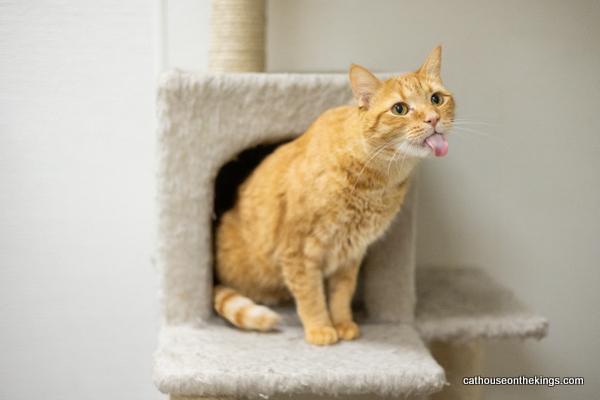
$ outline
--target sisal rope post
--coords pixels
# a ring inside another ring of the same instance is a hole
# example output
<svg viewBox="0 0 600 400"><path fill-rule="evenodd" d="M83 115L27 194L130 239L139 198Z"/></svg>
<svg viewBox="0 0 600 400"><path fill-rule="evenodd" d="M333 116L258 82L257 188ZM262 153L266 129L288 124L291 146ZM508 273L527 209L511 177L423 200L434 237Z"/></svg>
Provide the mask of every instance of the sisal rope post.
<svg viewBox="0 0 600 400"><path fill-rule="evenodd" d="M209 71L214 72L260 72L265 70L265 16L266 4L265 0L212 0L212 11L210 26L209 61Z"/></svg>

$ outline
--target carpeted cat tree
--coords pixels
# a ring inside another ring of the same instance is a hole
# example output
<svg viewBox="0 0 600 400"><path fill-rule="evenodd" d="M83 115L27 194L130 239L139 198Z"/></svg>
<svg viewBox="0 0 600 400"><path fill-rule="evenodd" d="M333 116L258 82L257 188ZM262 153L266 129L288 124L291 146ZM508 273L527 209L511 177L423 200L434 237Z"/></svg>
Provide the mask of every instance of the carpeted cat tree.
<svg viewBox="0 0 600 400"><path fill-rule="evenodd" d="M483 339L544 337L548 321L530 311L508 290L498 285L480 270L469 268L415 268L415 188L385 237L371 247L362 267L361 286L356 296L362 335L359 340L318 348L304 342L302 329L292 308L277 310L286 316L282 331L268 334L240 331L228 325L212 313L213 259L212 233L215 210L222 205L214 203L216 180L222 167L246 150L259 145L279 142L301 134L323 110L352 101L346 75L219 73L260 71L264 64L264 0L214 0L210 68L217 73L199 75L175 71L165 74L160 82L158 99L160 166L159 182L160 232L159 263L162 275L163 324L155 357L154 380L159 389L174 399L265 397L285 394L340 395L371 394L419 399L479 399L478 387L462 386L460 377L480 374L481 343Z"/></svg>

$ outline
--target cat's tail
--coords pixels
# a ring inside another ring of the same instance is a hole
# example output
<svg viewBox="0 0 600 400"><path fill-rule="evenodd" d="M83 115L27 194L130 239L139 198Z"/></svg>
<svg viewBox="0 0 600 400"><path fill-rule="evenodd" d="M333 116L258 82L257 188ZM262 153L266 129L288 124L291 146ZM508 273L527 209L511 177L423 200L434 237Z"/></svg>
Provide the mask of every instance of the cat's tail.
<svg viewBox="0 0 600 400"><path fill-rule="evenodd" d="M213 296L213 302L216 312L225 319L234 325L242 329L248 330L269 331L274 329L280 320L280 316L270 309L264 306L258 305L248 298L243 296L233 289L219 285L214 288Z"/></svg>

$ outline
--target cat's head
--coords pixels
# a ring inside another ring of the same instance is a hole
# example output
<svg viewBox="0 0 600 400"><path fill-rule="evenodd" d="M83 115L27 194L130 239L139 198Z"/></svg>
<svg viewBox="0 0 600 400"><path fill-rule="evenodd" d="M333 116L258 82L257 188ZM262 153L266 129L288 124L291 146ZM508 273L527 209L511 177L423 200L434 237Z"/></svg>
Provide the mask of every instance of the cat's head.
<svg viewBox="0 0 600 400"><path fill-rule="evenodd" d="M452 125L455 105L452 95L443 85L440 77L441 59L441 47L437 46L429 55L421 67L416 71L382 81L377 78L366 68L352 64L349 72L352 89L359 108L359 112L366 140L373 149L383 154L387 152L397 152L416 157L425 157L431 154L442 157L449 150L446 136Z"/></svg>

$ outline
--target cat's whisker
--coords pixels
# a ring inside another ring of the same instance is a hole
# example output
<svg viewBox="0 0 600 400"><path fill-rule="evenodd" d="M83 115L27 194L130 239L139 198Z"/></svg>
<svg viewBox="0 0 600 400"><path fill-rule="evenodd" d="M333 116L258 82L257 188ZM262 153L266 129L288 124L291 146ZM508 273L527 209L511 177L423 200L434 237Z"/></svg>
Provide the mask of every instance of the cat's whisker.
<svg viewBox="0 0 600 400"><path fill-rule="evenodd" d="M462 114L459 116L455 116L450 119L455 120L463 120L476 121L480 121L489 122L489 117L474 116L462 115Z"/></svg>
<svg viewBox="0 0 600 400"><path fill-rule="evenodd" d="M483 128L479 126L465 125L454 125L446 128L448 128L451 130L459 130L461 129L474 131L479 132L484 132L488 133L488 130L490 129L483 129Z"/></svg>
<svg viewBox="0 0 600 400"><path fill-rule="evenodd" d="M401 161L400 159L399 167L395 167L397 171L402 171L405 162L408 157L408 153L406 152L399 152L399 154L403 154Z"/></svg>
<svg viewBox="0 0 600 400"><path fill-rule="evenodd" d="M370 158L366 161L358 175L354 183L354 184L350 193L351 195L353 194L356 187L360 178L364 172L370 162L385 149L387 148L387 146L393 143L395 144L395 141L400 140L397 138L392 138L386 142L374 151L374 154L370 156Z"/></svg>
<svg viewBox="0 0 600 400"><path fill-rule="evenodd" d="M448 125L451 127L461 128L459 127L461 127L473 129L477 130L488 129L493 128L489 126L477 125L476 125L469 123L452 123Z"/></svg>
<svg viewBox="0 0 600 400"><path fill-rule="evenodd" d="M505 140L501 140L500 137L489 134L485 134L481 132L475 131L458 130L455 135L452 135L453 138L459 138L459 140L467 140L467 142L469 138L477 138L487 140L493 140L496 144L501 146L506 149L510 149L512 147L511 143ZM472 141L469 143L473 143Z"/></svg>
<svg viewBox="0 0 600 400"><path fill-rule="evenodd" d="M404 155L401 161L400 168L398 169L402 170L404 166L404 164L406 160L408 157L408 153L404 153Z"/></svg>
<svg viewBox="0 0 600 400"><path fill-rule="evenodd" d="M390 168L392 164L396 158L397 155L400 154L399 150L395 150L393 157L392 157L388 163L387 174L389 180L390 174Z"/></svg>
<svg viewBox="0 0 600 400"><path fill-rule="evenodd" d="M489 123L491 122L480 121L465 119L451 119L450 121L453 123L469 123L479 125L495 126L499 124Z"/></svg>
<svg viewBox="0 0 600 400"><path fill-rule="evenodd" d="M462 127L458 126L460 127L453 127L452 131L455 133L464 133L477 135L490 138L495 138L497 137L487 132L476 129L474 129L466 127Z"/></svg>
<svg viewBox="0 0 600 400"><path fill-rule="evenodd" d="M452 125L455 125L479 127L480 126L491 127L494 125L486 124L481 124L468 121L450 121L451 126Z"/></svg>
<svg viewBox="0 0 600 400"><path fill-rule="evenodd" d="M471 123L466 123L460 122L458 123L451 123L446 126L450 129L457 129L461 128L479 131L484 131L491 130L495 128L497 129L497 127L495 127L488 125L479 125Z"/></svg>

